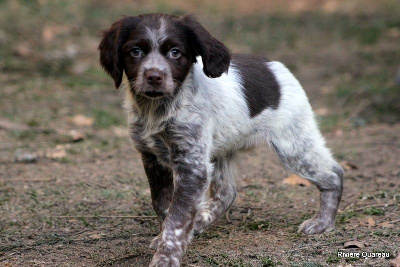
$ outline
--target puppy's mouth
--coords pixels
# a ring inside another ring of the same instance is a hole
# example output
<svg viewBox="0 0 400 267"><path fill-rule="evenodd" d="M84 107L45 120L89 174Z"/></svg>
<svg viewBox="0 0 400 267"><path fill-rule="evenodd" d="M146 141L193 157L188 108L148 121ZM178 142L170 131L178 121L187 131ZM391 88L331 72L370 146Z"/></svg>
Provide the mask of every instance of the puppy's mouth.
<svg viewBox="0 0 400 267"><path fill-rule="evenodd" d="M144 95L149 98L155 99L156 98L160 98L165 96L165 93L164 92L156 91L146 91L142 93Z"/></svg>

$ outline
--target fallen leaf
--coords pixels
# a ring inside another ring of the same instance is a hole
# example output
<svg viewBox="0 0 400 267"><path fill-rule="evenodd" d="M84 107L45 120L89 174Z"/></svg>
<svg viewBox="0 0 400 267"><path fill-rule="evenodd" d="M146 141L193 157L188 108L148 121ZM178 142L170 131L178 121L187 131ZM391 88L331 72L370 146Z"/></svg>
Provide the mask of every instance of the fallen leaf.
<svg viewBox="0 0 400 267"><path fill-rule="evenodd" d="M386 222L379 223L378 226L385 228L392 228L394 227L394 223L393 225L390 221L384 221Z"/></svg>
<svg viewBox="0 0 400 267"><path fill-rule="evenodd" d="M68 134L72 139L75 143L76 142L80 141L84 139L84 134L83 134L80 132L76 130L70 130L68 133Z"/></svg>
<svg viewBox="0 0 400 267"><path fill-rule="evenodd" d="M53 41L57 35L61 34L65 34L70 32L71 30L71 28L67 26L51 25L45 25L42 31L42 37L46 42L51 41Z"/></svg>
<svg viewBox="0 0 400 267"><path fill-rule="evenodd" d="M374 227L376 224L375 219L372 217L368 217L366 221L369 228L372 227Z"/></svg>
<svg viewBox="0 0 400 267"><path fill-rule="evenodd" d="M344 134L342 129L336 129L338 130L334 131L334 136L337 137L342 137L343 135Z"/></svg>
<svg viewBox="0 0 400 267"><path fill-rule="evenodd" d="M350 170L359 169L357 168L359 167L354 164L348 161L344 161L340 162L340 165L346 170Z"/></svg>
<svg viewBox="0 0 400 267"><path fill-rule="evenodd" d="M398 255L395 259L394 258L391 262L393 263L394 267L400 267L400 251Z"/></svg>
<svg viewBox="0 0 400 267"><path fill-rule="evenodd" d="M95 239L100 239L105 235L103 234L93 234L89 236L90 238Z"/></svg>
<svg viewBox="0 0 400 267"><path fill-rule="evenodd" d="M395 38L399 38L400 36L400 30L397 28L394 27L392 28L387 31L387 35L390 37Z"/></svg>
<svg viewBox="0 0 400 267"><path fill-rule="evenodd" d="M311 182L303 178L302 178L295 174L292 174L283 180L283 183L293 185L307 186L311 186Z"/></svg>
<svg viewBox="0 0 400 267"><path fill-rule="evenodd" d="M46 157L52 159L59 159L63 158L67 156L66 150L67 146L65 145L58 145L53 149L51 149L46 152Z"/></svg>
<svg viewBox="0 0 400 267"><path fill-rule="evenodd" d="M16 45L14 49L15 54L21 57L26 58L31 56L32 55L32 51L29 44L25 43L20 43Z"/></svg>
<svg viewBox="0 0 400 267"><path fill-rule="evenodd" d="M344 248L364 248L366 244L362 242L354 240L355 241L348 241L344 243Z"/></svg>
<svg viewBox="0 0 400 267"><path fill-rule="evenodd" d="M79 114L69 118L69 121L74 124L78 126L92 126L94 122L93 118L92 118L82 115Z"/></svg>
<svg viewBox="0 0 400 267"><path fill-rule="evenodd" d="M125 127L123 127L113 126L112 129L114 133L118 136L122 137L129 136L129 132L127 128Z"/></svg>
<svg viewBox="0 0 400 267"><path fill-rule="evenodd" d="M76 63L72 66L71 70L73 74L80 75L84 73L90 66L89 64L82 62L78 62Z"/></svg>
<svg viewBox="0 0 400 267"><path fill-rule="evenodd" d="M319 116L325 116L329 114L329 109L325 108L316 108L314 112Z"/></svg>

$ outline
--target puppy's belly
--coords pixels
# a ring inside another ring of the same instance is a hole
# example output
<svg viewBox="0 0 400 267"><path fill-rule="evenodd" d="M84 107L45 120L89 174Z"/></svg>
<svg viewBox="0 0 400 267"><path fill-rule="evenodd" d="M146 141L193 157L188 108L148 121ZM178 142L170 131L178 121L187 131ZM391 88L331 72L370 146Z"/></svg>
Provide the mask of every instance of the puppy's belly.
<svg viewBox="0 0 400 267"><path fill-rule="evenodd" d="M231 156L237 152L242 151L250 150L256 147L262 140L257 136L253 133L246 134L240 135L235 138L230 137L225 139L213 139L213 149L211 152L213 158L220 157L224 157Z"/></svg>

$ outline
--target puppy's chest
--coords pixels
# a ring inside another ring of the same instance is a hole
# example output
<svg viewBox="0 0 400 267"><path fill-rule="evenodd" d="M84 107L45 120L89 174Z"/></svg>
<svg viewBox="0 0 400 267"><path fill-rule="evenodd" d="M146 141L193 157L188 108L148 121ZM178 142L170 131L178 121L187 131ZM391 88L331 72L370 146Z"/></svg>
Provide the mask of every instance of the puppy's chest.
<svg viewBox="0 0 400 267"><path fill-rule="evenodd" d="M166 124L154 125L150 126L145 124L136 122L136 123L131 124L130 129L131 129L130 134L134 145L137 150L142 153L150 153L156 156L159 161L163 164L168 165L170 164L170 156L169 149L167 145Z"/></svg>

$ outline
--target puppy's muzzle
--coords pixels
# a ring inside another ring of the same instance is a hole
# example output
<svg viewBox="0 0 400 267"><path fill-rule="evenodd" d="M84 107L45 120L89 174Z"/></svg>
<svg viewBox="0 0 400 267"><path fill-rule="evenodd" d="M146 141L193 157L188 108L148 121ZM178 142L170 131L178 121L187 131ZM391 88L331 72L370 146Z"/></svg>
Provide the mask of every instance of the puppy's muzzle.
<svg viewBox="0 0 400 267"><path fill-rule="evenodd" d="M144 72L144 79L148 85L143 93L145 95L148 97L152 98L161 97L165 95L165 93L163 89L163 86L165 79L166 74L163 72L159 70L155 69L151 68L153 69L149 69Z"/></svg>

